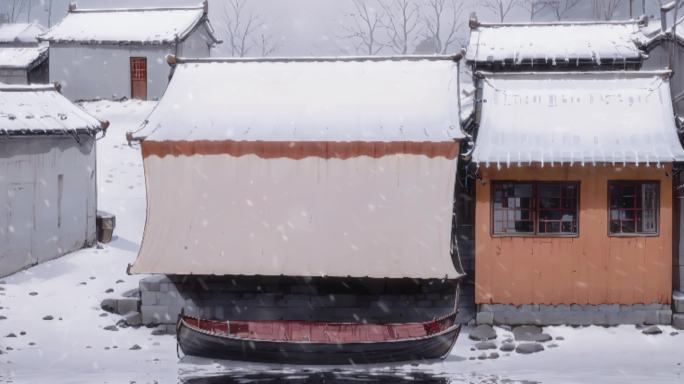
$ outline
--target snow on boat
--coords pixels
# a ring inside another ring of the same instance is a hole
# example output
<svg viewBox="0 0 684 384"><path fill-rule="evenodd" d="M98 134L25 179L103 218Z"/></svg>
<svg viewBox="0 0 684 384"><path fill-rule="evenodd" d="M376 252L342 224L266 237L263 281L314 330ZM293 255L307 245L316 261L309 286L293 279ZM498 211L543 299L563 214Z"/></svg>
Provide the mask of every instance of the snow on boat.
<svg viewBox="0 0 684 384"><path fill-rule="evenodd" d="M206 320L183 315L178 318L177 337L180 348L187 355L210 358L292 364L364 364L439 359L448 356L462 327L455 322L456 312L442 318L418 323L367 324L357 323L336 323L301 321L222 321Z"/></svg>

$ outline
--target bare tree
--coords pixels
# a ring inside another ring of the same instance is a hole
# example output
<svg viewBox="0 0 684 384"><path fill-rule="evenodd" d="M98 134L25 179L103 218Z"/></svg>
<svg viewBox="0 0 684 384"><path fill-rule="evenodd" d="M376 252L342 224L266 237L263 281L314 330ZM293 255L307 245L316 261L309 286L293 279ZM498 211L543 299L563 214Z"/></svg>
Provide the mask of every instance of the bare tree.
<svg viewBox="0 0 684 384"><path fill-rule="evenodd" d="M385 44L381 41L380 34L382 31L382 23L380 9L369 5L369 1L359 0L352 0L353 10L346 15L351 20L351 24L342 27L345 33L344 37L351 40L356 51L370 55L376 55L384 48ZM380 3L372 2L377 5Z"/></svg>
<svg viewBox="0 0 684 384"><path fill-rule="evenodd" d="M387 45L397 54L408 54L411 43L415 41L417 33L420 31L421 16L419 3L414 0L389 0L386 2L379 2L383 12L380 22L387 35Z"/></svg>
<svg viewBox="0 0 684 384"><path fill-rule="evenodd" d="M517 6L520 5L520 0L481 0L482 6L490 10L499 18L500 22L504 22L509 13Z"/></svg>
<svg viewBox="0 0 684 384"><path fill-rule="evenodd" d="M426 39L431 40L434 45L435 53L446 54L457 45L461 45L459 39L458 32L465 26L465 20L462 16L464 9L463 2L458 0L427 0L423 20L426 32Z"/></svg>
<svg viewBox="0 0 684 384"><path fill-rule="evenodd" d="M521 6L529 13L530 21L534 21L534 20L549 4L550 0L522 0Z"/></svg>
<svg viewBox="0 0 684 384"><path fill-rule="evenodd" d="M602 19L608 21L613 19L617 10L623 5L624 0L593 0L593 14L595 19Z"/></svg>
<svg viewBox="0 0 684 384"><path fill-rule="evenodd" d="M227 0L224 9L225 27L225 31L227 35L227 41L231 56L244 57L248 55L257 47L263 57L273 53L277 48L277 44L274 43L272 36L268 33L268 29L260 16L246 9L247 0Z"/></svg>
<svg viewBox="0 0 684 384"><path fill-rule="evenodd" d="M547 0L547 6L551 11L558 21L563 20L571 10L575 8L583 0Z"/></svg>
<svg viewBox="0 0 684 384"><path fill-rule="evenodd" d="M28 4L28 0L0 0L0 14L5 14L9 22L12 23L16 22Z"/></svg>

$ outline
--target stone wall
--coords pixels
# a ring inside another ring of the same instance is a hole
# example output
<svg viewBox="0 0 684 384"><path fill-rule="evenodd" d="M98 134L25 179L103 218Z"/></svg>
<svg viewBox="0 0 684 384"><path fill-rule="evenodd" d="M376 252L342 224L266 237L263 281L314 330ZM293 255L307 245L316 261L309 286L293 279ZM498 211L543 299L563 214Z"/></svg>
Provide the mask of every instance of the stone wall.
<svg viewBox="0 0 684 384"><path fill-rule="evenodd" d="M428 320L448 314L453 310L455 289L453 284L436 280L419 282L411 279L363 279L267 277L226 277L166 276L159 275L146 278L140 281L142 323L146 325L155 324L175 324L182 309L187 314L209 319L256 320L311 320L345 322L396 322Z"/></svg>
<svg viewBox="0 0 684 384"><path fill-rule="evenodd" d="M519 306L502 304L481 304L477 316L478 324L533 325L601 325L608 326L624 324L671 324L673 312L669 304L647 304L625 305L614 304L598 305L523 305Z"/></svg>

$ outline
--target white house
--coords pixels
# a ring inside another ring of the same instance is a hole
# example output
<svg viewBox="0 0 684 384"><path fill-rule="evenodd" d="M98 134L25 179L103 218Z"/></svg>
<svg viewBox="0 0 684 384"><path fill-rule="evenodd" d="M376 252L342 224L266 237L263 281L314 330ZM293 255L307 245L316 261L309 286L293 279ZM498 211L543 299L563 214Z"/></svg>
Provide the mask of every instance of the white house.
<svg viewBox="0 0 684 384"><path fill-rule="evenodd" d="M46 31L40 24L17 23L15 24L0 24L0 82L8 84L46 83L48 79L48 49L47 44L38 42L37 36Z"/></svg>
<svg viewBox="0 0 684 384"><path fill-rule="evenodd" d="M64 19L39 38L50 43L50 81L61 83L64 95L73 100L133 98L142 99L158 99L166 89L169 77L169 68L164 58L170 54L192 57L208 57L212 46L219 42L208 19L208 6L206 1L199 6L166 8L112 9L79 9L72 3Z"/></svg>
<svg viewBox="0 0 684 384"><path fill-rule="evenodd" d="M0 247L0 276L4 276L25 268L96 243L96 136L109 125L94 118L63 97L54 85L0 85L0 191Z"/></svg>

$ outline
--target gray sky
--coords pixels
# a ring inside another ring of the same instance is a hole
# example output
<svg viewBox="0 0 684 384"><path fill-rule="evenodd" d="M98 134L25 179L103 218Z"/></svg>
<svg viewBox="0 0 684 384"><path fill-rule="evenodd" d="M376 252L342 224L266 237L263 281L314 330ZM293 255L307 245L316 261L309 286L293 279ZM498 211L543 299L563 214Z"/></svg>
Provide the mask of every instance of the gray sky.
<svg viewBox="0 0 684 384"><path fill-rule="evenodd" d="M344 32L342 26L351 22L346 14L351 11L351 0L247 0L249 9L260 15L268 31L278 43L279 47L275 54L280 56L329 55L350 54L354 53L349 40L343 38ZM83 8L170 5L198 4L201 0L78 0L78 5ZM222 7L226 0L210 0L210 18L220 36L225 25ZM476 5L477 0L462 0L465 7L462 17L465 22L471 12L475 11L481 20L496 21L495 16L485 8ZM47 8L48 0L32 0L31 19L47 25ZM58 22L66 13L69 0L52 0L52 24ZM591 0L582 0L582 4L574 9L568 18L577 19L586 19L591 17ZM518 8L511 14L507 21L522 21L529 20L529 16L524 9ZM623 0L623 6L615 18L628 18L628 0ZM649 4L649 13L653 13L657 8L657 0L646 0ZM467 22L459 33L462 39L466 38L468 33ZM641 0L634 0L640 9ZM26 12L21 19L26 21ZM0 2L8 2L13 0L0 0ZM216 54L226 53L219 50ZM539 19L549 18L543 16Z"/></svg>

